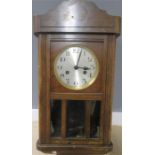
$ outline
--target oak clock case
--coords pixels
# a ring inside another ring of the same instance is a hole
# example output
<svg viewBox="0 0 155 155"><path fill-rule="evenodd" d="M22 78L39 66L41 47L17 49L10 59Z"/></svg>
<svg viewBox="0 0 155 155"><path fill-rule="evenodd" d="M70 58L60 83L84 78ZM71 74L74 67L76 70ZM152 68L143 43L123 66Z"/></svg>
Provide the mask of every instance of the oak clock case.
<svg viewBox="0 0 155 155"><path fill-rule="evenodd" d="M39 70L39 138L37 143L37 147L40 151L47 152L55 151L61 154L89 154L93 155L98 154L106 154L112 150L111 133L112 97L114 72L115 56L116 38L120 32L120 17L112 16L108 15L105 11L99 9L94 3L80 0L69 0L62 3L56 8L46 14L33 17L34 32L38 39L38 57L39 62L38 66ZM77 12L74 10L80 10Z"/></svg>

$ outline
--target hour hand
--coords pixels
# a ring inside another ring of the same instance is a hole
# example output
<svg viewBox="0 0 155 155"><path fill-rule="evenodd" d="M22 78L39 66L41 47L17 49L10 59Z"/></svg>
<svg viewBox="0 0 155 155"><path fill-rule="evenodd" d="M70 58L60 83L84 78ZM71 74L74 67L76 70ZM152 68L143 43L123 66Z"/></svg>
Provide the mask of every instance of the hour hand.
<svg viewBox="0 0 155 155"><path fill-rule="evenodd" d="M76 70L81 69L86 70L90 70L92 68L86 67L74 66L75 71Z"/></svg>
<svg viewBox="0 0 155 155"><path fill-rule="evenodd" d="M81 66L77 67L84 70L90 70L92 68L86 67L79 67Z"/></svg>

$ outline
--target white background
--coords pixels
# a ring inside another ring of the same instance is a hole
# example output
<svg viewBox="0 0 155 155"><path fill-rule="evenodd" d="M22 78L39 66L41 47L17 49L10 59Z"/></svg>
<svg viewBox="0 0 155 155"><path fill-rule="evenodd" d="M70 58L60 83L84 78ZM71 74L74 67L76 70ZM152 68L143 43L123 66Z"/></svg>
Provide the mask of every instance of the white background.
<svg viewBox="0 0 155 155"><path fill-rule="evenodd" d="M9 0L1 1L0 16L0 61L0 154L5 155L11 154L20 155L28 155L32 154L32 100L32 39L32 4L31 0ZM124 0L123 3L123 79L123 155L151 155L155 154L154 144L155 136L155 59L155 16L154 1L148 0L129 0L131 1Z"/></svg>

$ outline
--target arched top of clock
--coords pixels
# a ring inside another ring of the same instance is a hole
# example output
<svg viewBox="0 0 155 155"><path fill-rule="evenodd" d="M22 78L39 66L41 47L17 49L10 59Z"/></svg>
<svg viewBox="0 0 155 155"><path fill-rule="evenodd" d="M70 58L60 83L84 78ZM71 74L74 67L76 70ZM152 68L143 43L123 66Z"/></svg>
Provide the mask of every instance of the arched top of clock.
<svg viewBox="0 0 155 155"><path fill-rule="evenodd" d="M59 6L43 15L34 16L33 19L33 26L34 32L35 34L42 33L51 33L55 32L72 33L72 32L79 33L108 33L119 34L120 32L120 18L121 17L108 15L105 11L98 8L93 2L81 0L64 0L66 1L62 2Z"/></svg>

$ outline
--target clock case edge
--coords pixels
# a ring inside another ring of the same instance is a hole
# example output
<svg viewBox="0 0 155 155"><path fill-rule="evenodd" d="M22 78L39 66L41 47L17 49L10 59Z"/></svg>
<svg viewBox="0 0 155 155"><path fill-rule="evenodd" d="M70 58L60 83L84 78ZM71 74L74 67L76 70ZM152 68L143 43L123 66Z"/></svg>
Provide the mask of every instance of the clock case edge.
<svg viewBox="0 0 155 155"><path fill-rule="evenodd" d="M39 83L39 140L37 144L37 146L38 150L47 151L55 151L55 149L56 149L54 144L47 144L50 143L47 138L50 135L45 135L45 133L48 133L47 130L49 123L47 123L47 117L48 119L50 115L48 112L46 115L45 111L49 108L49 100L50 96L48 95L49 85L45 79L49 78L47 69L48 67L47 62L43 59L41 58L47 58L46 60L48 60L48 56L47 57L46 52L41 52L45 50L46 50L47 41L47 35L43 34L42 34L40 35L39 36L39 44L40 48L39 53L39 78L40 76ZM103 112L103 117L104 127L103 129L105 137L104 138L104 144L100 146L95 146L95 149L101 150L102 147L102 153L104 152L103 150L108 150L108 152L112 150L111 135L111 129L112 109L113 82L114 76L114 71L115 61L114 63L115 57L115 48L116 36L114 35L102 35L106 38L107 46L107 54L106 81L105 89L106 94L103 97L105 101L105 105L106 105ZM66 143L63 147L60 144L60 151L61 149L65 151L64 147L66 146ZM85 149L87 150L89 146L93 148L93 145L86 145ZM47 127L47 128L42 128L44 127L42 126ZM59 149L57 147L58 151L59 153ZM73 152L76 150L72 150ZM94 154L96 154L95 151ZM98 36L97 34L96 37ZM113 62L112 64L110 63Z"/></svg>
<svg viewBox="0 0 155 155"><path fill-rule="evenodd" d="M49 135L45 135L44 133L47 133L45 128L42 128L42 126L47 126L49 125L46 120L46 116L45 109L49 108L48 107L47 104L43 104L41 103L46 103L49 98L49 97L46 92L48 91L49 87L44 79L48 78L48 74L45 69L47 68L46 64L46 57L48 61L48 59L45 53L41 51L46 48L47 45L46 40L47 34L51 34L49 35L56 34L80 34L82 33L87 35L91 34L92 35L98 36L102 35L103 36L107 36L107 65L106 84L106 88L105 101L106 105L104 109L104 116L106 116L103 121L105 121L104 133L107 135L104 140L104 144L101 146L95 146L95 148L91 145L85 145L85 149L87 149L82 153L86 153L88 148L90 149L90 148L94 149L94 153L92 150L92 154L96 154L97 152L100 154L106 153L112 150L111 135L111 131L112 109L112 105L113 85L114 77L115 59L116 37L119 36L120 32L121 22L120 17L107 15L105 11L101 12L107 16L101 16L103 17L98 19L105 22L109 20L110 20L110 24L105 26L105 28L103 23L98 27L90 25L94 23L87 23L89 24L84 26L78 27L62 27L56 28L56 26L52 25L54 19L49 17L53 17L54 16L49 16L54 11L51 11L47 13L47 14L39 16L34 16L33 19L33 29L34 33L38 38L38 42L39 52L38 57L39 63L38 67L39 71L39 139L37 143L37 147L38 149L46 152L58 150L62 153L63 149L66 153L66 148L63 148L67 145L64 146L58 145L59 147L53 144L47 144L49 143L47 139L45 138ZM49 26L47 25L43 28L41 20L42 21L46 21L43 19L48 19L49 23ZM72 149L76 146L74 145L70 145L71 152L75 154L75 149ZM48 112L47 116L48 118L50 114ZM79 150L80 147L75 147ZM109 25L112 23L113 26Z"/></svg>

